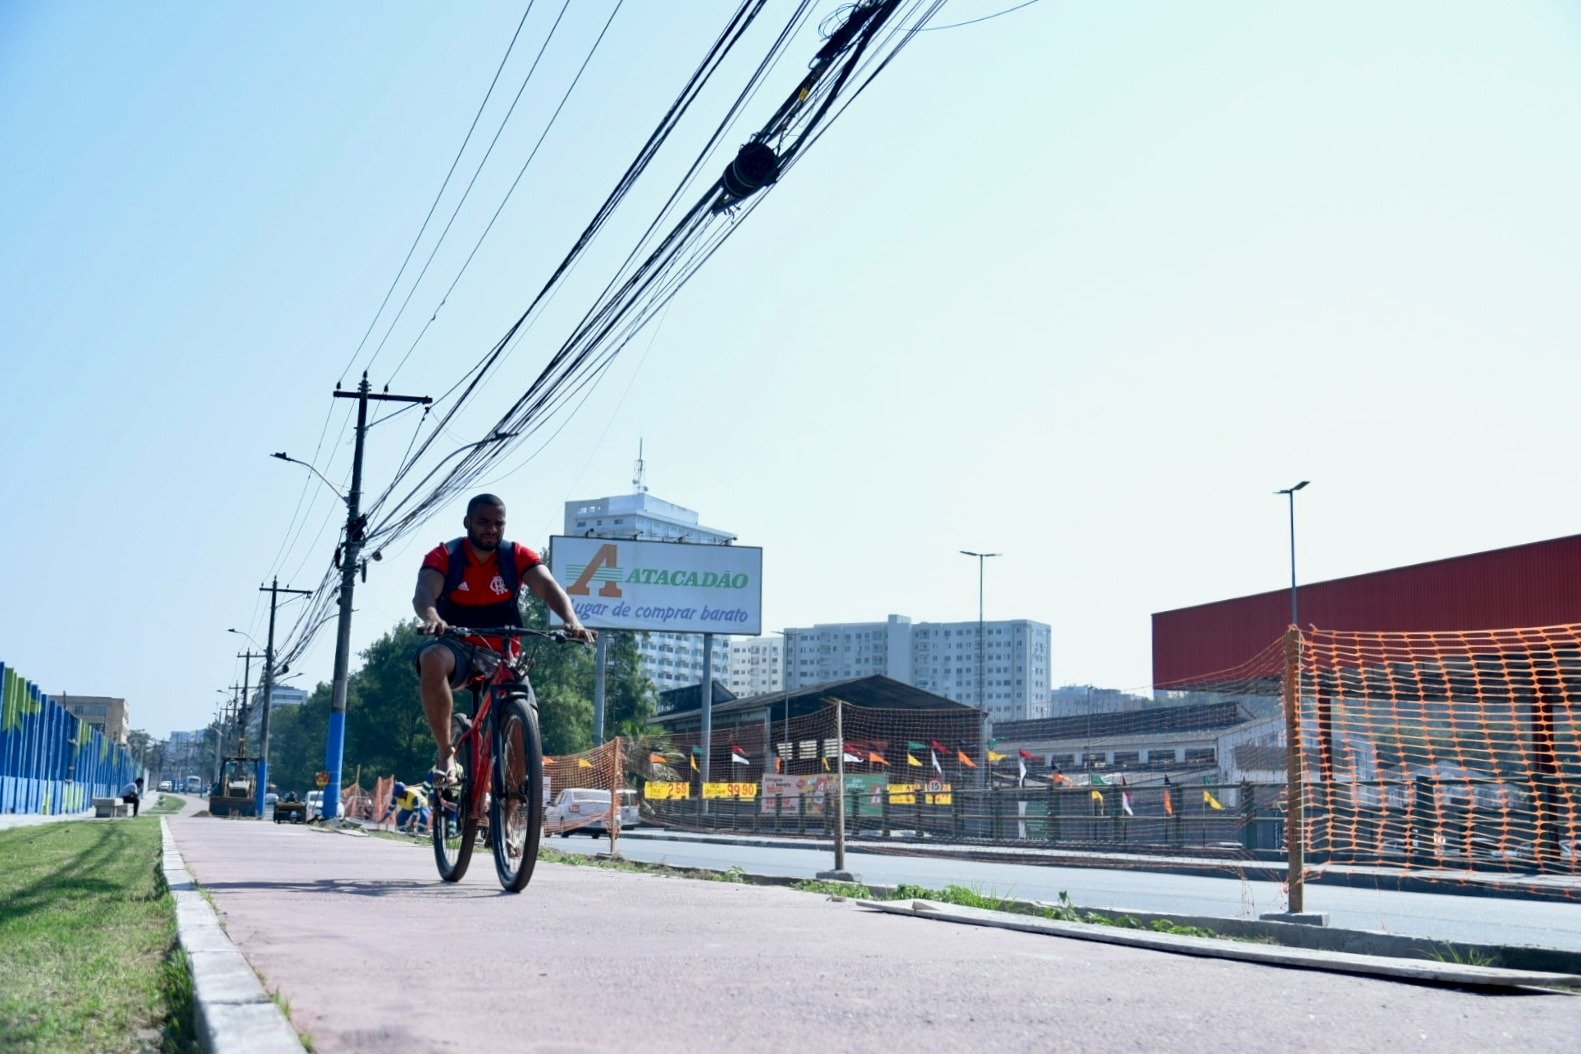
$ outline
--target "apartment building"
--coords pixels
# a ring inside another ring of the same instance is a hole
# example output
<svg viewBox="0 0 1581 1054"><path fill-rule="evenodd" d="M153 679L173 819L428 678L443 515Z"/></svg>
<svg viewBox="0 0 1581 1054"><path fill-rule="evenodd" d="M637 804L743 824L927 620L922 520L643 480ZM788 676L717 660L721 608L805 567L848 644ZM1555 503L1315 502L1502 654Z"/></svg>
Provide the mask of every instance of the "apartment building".
<svg viewBox="0 0 1581 1054"><path fill-rule="evenodd" d="M909 617L891 614L882 622L820 624L785 630L784 687L792 689L839 679L881 674L970 706L985 708L993 720L1019 720L1047 716L1051 692L1050 626L1030 619L913 623Z"/></svg>

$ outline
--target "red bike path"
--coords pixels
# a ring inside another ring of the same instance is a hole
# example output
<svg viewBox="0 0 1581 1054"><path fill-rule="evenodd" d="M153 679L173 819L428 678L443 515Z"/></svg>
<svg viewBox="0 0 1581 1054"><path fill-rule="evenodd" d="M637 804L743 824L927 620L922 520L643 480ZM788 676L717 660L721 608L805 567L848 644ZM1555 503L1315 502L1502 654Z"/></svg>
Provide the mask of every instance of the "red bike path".
<svg viewBox="0 0 1581 1054"><path fill-rule="evenodd" d="M170 829L195 880L209 892L226 930L317 1051L603 1051L628 1047L647 1051L978 1050L1367 1051L1405 1046L1435 1051L1571 1051L1581 1030L1581 999L1558 995L1496 995L1211 959L878 914L847 902L787 889L541 863L526 892L502 894L489 857L480 851L462 883L439 883L427 847L300 826L188 816L170 818Z"/></svg>

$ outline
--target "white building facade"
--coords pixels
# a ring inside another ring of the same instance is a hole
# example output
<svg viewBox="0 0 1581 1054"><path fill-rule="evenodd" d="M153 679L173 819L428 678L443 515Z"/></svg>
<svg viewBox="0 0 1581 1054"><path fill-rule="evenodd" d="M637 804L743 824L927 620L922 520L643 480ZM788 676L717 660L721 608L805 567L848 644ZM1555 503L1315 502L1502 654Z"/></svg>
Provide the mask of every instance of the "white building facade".
<svg viewBox="0 0 1581 1054"><path fill-rule="evenodd" d="M726 645L725 669L726 675L721 681L739 698L781 691L783 686L784 639L777 634L755 637L719 638L715 640L715 663L718 668L721 645Z"/></svg>
<svg viewBox="0 0 1581 1054"><path fill-rule="evenodd" d="M785 630L784 688L793 689L837 679L881 674L970 706L986 708L992 720L1019 720L1047 716L1051 694L1051 627L1028 619L984 621L979 639L979 622L912 623L907 616L891 615L883 622L824 624Z"/></svg>

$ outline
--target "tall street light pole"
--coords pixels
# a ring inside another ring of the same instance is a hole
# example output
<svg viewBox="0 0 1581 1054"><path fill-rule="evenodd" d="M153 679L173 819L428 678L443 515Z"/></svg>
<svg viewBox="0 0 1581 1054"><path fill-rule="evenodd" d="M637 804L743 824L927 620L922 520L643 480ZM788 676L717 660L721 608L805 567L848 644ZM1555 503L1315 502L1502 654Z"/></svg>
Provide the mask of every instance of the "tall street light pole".
<svg viewBox="0 0 1581 1054"><path fill-rule="evenodd" d="M1277 494L1288 496L1289 502L1289 527L1291 582L1291 624L1299 627L1298 591L1296 569L1294 502L1295 493L1308 486L1310 481L1302 481L1290 487L1276 491Z"/></svg>
<svg viewBox="0 0 1581 1054"><path fill-rule="evenodd" d="M984 564L986 560L1003 554L958 550L962 554L977 559L979 566L979 604L977 661L978 671L978 703L981 711L980 726L980 750L982 760L984 787L988 787L988 777L987 747L989 711L985 691L985 634L984 611Z"/></svg>

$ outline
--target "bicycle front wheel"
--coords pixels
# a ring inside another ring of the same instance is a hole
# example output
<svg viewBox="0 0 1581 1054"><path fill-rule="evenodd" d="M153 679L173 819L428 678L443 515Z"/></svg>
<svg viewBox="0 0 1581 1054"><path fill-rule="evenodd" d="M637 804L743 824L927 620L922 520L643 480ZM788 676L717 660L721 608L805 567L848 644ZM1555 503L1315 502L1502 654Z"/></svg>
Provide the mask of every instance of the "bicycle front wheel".
<svg viewBox="0 0 1581 1054"><path fill-rule="evenodd" d="M472 816L471 804L476 773L476 762L473 738L463 738L465 727L460 721L452 721L453 742L457 744L456 757L464 774L461 783L456 787L435 790L431 820L431 835L437 869L444 882L458 882L468 869L477 833L477 822Z"/></svg>
<svg viewBox="0 0 1581 1054"><path fill-rule="evenodd" d="M543 773L541 741L536 711L525 695L512 695L506 701L495 727L495 776L490 812L493 853L500 882L508 892L519 892L528 884L536 863L543 820Z"/></svg>

